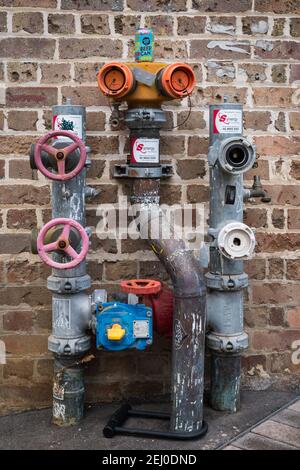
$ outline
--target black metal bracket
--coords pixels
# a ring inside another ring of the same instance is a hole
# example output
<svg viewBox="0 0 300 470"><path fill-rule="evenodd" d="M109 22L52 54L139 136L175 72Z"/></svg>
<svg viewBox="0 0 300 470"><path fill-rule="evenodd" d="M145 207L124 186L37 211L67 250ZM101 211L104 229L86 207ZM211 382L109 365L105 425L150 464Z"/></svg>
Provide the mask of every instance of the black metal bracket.
<svg viewBox="0 0 300 470"><path fill-rule="evenodd" d="M207 423L203 420L202 428L199 430L191 432L163 431L146 429L130 428L122 426L128 418L137 417L155 419L170 420L170 414L168 413L142 410L133 410L130 404L124 404L112 415L103 430L104 437L109 438L113 438L116 434L122 435L148 437L164 439L185 440L199 439L205 435L208 429Z"/></svg>

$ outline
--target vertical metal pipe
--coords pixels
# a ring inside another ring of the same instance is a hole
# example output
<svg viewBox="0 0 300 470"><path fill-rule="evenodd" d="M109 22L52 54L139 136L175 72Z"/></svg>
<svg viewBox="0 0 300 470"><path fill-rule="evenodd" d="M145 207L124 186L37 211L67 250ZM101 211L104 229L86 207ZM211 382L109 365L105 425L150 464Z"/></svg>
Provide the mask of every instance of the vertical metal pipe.
<svg viewBox="0 0 300 470"><path fill-rule="evenodd" d="M202 270L198 261L191 250L187 247L184 241L172 238L164 240L151 237L150 233L149 244L165 267L172 280L174 291L173 332L172 355L172 371L171 384L172 406L171 431L188 433L201 430L203 419L204 360L205 335L205 313L206 309L205 287ZM132 202L140 204L139 215L140 227L155 225L162 227L166 222L159 206L159 199L160 179L137 179L133 181Z"/></svg>
<svg viewBox="0 0 300 470"><path fill-rule="evenodd" d="M86 272L86 263L84 259L76 268L63 270L53 269L52 274L48 279L48 287L53 293L53 330L48 342L50 351L54 353L53 418L53 422L60 426L67 426L76 424L82 419L84 410L84 383L83 368L80 363L81 358L90 349L91 343L90 337L87 333L91 309L89 296L83 291L91 286L90 278ZM52 218L63 217L73 219L85 227L85 185L86 169L84 168L77 176L70 180L64 181L52 181ZM58 105L53 107L53 128L58 129L57 125L63 118L66 125L73 122L74 126L73 130L85 143L86 135L86 115L84 106L73 106L69 99L66 105ZM61 255L55 254L57 261L61 261Z"/></svg>

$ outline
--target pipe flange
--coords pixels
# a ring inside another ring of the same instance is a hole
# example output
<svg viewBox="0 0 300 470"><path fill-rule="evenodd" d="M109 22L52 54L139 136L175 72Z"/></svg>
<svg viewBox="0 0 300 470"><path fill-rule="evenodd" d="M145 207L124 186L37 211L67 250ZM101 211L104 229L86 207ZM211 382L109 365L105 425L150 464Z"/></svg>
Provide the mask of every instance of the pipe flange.
<svg viewBox="0 0 300 470"><path fill-rule="evenodd" d="M148 128L159 128L163 126L166 122L166 115L164 111L160 109L153 108L137 108L135 109L131 109L126 112L125 118L125 122L127 126L131 129Z"/></svg>
<svg viewBox="0 0 300 470"><path fill-rule="evenodd" d="M248 335L244 332L240 334L236 335L230 335L226 336L212 332L208 332L206 335L206 339L208 348L212 350L228 354L232 354L239 353L247 349L249 344Z"/></svg>
<svg viewBox="0 0 300 470"><path fill-rule="evenodd" d="M245 224L238 222L231 222L224 226L223 226L218 235L217 245L221 253L227 258L234 260L238 260L249 259L253 254L255 247L255 236L253 230Z"/></svg>
<svg viewBox="0 0 300 470"><path fill-rule="evenodd" d="M49 276L47 280L47 287L50 291L59 293L68 294L75 293L91 288L91 277L87 274L83 276L75 277L61 278L53 275Z"/></svg>
<svg viewBox="0 0 300 470"><path fill-rule="evenodd" d="M48 349L55 354L62 356L68 356L81 355L85 353L90 350L91 346L92 346L91 337L87 335L77 338L59 338L52 335L48 337Z"/></svg>
<svg viewBox="0 0 300 470"><path fill-rule="evenodd" d="M255 146L253 145L243 137L238 138L236 137L232 137L224 140L220 142L219 152L219 156L218 160L221 167L226 173L239 175L244 173L250 170L255 162L256 156Z"/></svg>
<svg viewBox="0 0 300 470"><path fill-rule="evenodd" d="M156 179L169 177L173 176L173 166L170 164L161 164L160 166L152 167L146 167L130 166L125 164L123 165L114 165L114 178L131 178L152 179Z"/></svg>
<svg viewBox="0 0 300 470"><path fill-rule="evenodd" d="M211 273L205 273L206 284L207 288L220 291L235 291L243 289L248 286L248 274L244 273L236 275L219 275Z"/></svg>

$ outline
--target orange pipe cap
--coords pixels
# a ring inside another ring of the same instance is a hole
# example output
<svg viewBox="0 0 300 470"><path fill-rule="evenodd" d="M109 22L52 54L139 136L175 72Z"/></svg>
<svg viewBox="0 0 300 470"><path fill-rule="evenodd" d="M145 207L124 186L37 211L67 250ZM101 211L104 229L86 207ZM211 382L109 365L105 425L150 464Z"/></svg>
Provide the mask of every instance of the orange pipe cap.
<svg viewBox="0 0 300 470"><path fill-rule="evenodd" d="M99 87L103 94L110 97L116 98L120 98L125 96L134 88L135 80L133 74L130 68L126 65L121 63L115 62L111 62L104 65L100 70L97 77Z"/></svg>
<svg viewBox="0 0 300 470"><path fill-rule="evenodd" d="M193 70L188 64L180 63L175 63L168 66L164 68L160 77L160 83L162 91L168 96L175 98L182 98L185 96L190 95L194 88L196 81L195 75Z"/></svg>

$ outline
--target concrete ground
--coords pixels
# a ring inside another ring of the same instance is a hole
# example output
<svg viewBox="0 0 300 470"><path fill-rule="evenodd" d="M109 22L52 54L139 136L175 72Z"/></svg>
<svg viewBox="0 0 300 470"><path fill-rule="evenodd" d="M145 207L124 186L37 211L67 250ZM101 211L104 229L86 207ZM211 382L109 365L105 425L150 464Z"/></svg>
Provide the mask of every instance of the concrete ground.
<svg viewBox="0 0 300 470"><path fill-rule="evenodd" d="M102 434L102 429L113 412L117 409L119 405L96 405L88 406L85 418L80 425L69 428L58 428L51 424L51 410L47 409L22 413L0 417L0 450L23 449L70 449L133 450L139 449L146 450L176 450L217 449L229 443L236 437L296 398L296 394L291 392L245 391L242 395L240 411L232 415L215 411L207 407L205 409L205 419L210 427L205 437L199 440L186 442L150 439L122 436L117 436L112 439L105 439ZM278 445L285 442L290 447L295 447L296 441L300 442L299 412L292 405L284 412L280 412L277 418L272 417L271 425L266 422L230 445L236 448L245 447L255 434L271 436L275 435L281 425L282 437L281 441L276 438ZM168 423L162 421L132 420L126 424L136 427L140 426L161 429L165 428ZM286 440L286 429L292 426L295 431L295 438L293 442ZM168 411L167 405L140 406L140 408Z"/></svg>

